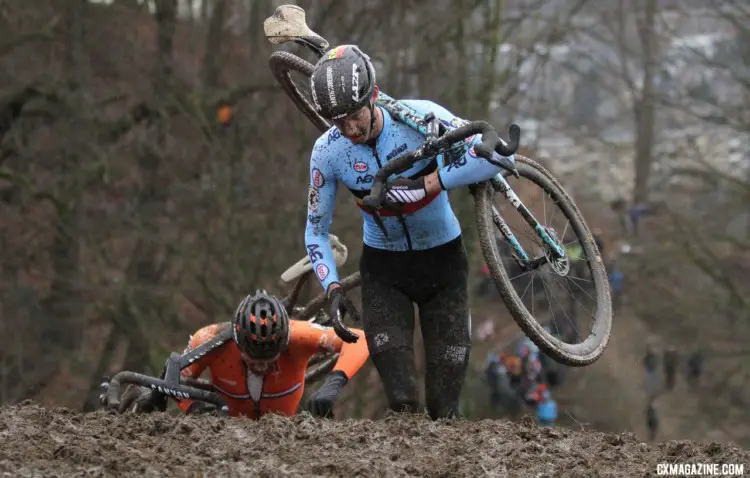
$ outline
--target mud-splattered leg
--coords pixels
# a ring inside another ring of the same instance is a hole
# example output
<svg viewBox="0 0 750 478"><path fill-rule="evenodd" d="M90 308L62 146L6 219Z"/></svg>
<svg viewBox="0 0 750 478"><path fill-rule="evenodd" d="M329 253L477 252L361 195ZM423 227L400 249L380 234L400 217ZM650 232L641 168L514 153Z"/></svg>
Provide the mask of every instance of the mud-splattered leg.
<svg viewBox="0 0 750 478"><path fill-rule="evenodd" d="M403 293L368 274L366 270L362 270L363 326L371 358L380 376L391 409L398 411L416 412L418 404L413 342L414 324L414 312L413 303Z"/></svg>
<svg viewBox="0 0 750 478"><path fill-rule="evenodd" d="M458 416L459 397L463 386L468 365L471 342L469 323L468 302L465 289L461 291L455 290L449 294L436 296L433 300L420 306L420 319L424 341L426 360L425 385L427 410L433 419Z"/></svg>
<svg viewBox="0 0 750 478"><path fill-rule="evenodd" d="M459 415L459 398L467 370L471 345L470 317L467 284L467 263L462 246L453 257L445 258L444 271L444 288L425 300L418 303L419 307L421 329L424 341L426 360L425 385L427 410L433 419L455 416Z"/></svg>

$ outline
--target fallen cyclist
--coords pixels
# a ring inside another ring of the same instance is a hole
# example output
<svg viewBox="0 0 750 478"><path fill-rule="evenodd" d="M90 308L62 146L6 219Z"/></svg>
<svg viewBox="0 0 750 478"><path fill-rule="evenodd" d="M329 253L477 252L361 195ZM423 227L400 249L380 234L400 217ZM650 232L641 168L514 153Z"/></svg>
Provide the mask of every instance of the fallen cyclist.
<svg viewBox="0 0 750 478"><path fill-rule="evenodd" d="M338 360L320 388L310 398L308 408L313 415L323 417L332 416L332 409L342 389L366 361L369 356L366 343L345 344L332 329L304 321L290 320L282 301L265 291L259 290L253 295L249 295L241 302L232 321L209 325L199 330L191 337L185 353L219 337L225 338L222 344L181 371L182 377L197 378L208 368L213 389L227 401L229 415L257 418L267 413L273 413L290 416L296 413L304 391L305 374L309 360L316 353L340 353ZM166 410L168 396L146 387L131 384L123 394L117 412L122 413L128 411L143 413ZM180 409L187 413L203 413L215 410L215 406L196 401L175 399ZM100 400L106 406L106 382Z"/></svg>

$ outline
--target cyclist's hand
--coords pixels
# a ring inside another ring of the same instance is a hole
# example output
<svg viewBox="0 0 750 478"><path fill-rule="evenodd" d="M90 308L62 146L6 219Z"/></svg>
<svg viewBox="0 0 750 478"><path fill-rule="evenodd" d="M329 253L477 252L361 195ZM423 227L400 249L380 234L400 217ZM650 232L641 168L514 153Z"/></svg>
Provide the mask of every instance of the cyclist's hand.
<svg viewBox="0 0 750 478"><path fill-rule="evenodd" d="M330 315L333 327L336 333L344 342L351 343L357 343L359 336L349 330L343 325L342 319L348 312L357 322L359 319L359 313L351 300L346 295L344 291L341 287L334 287L329 289L328 293L328 297L330 301Z"/></svg>
<svg viewBox="0 0 750 478"><path fill-rule="evenodd" d="M130 411L136 413L150 413L156 410L166 410L166 396L151 389L146 387L131 384L126 389L121 398L117 413L124 413Z"/></svg>
<svg viewBox="0 0 750 478"><path fill-rule="evenodd" d="M333 371L326 379L324 383L311 397L309 401L309 409L313 416L327 418L333 418L333 407L343 387L349 381L343 371Z"/></svg>
<svg viewBox="0 0 750 478"><path fill-rule="evenodd" d="M386 183L386 201L391 203L400 204L409 204L418 202L422 200L426 197L427 193L425 186L425 177L421 177L417 179L399 178Z"/></svg>
<svg viewBox="0 0 750 478"><path fill-rule="evenodd" d="M109 383L112 377L106 376L101 378L100 389L99 402L102 407L107 408L108 406L108 401L107 394L109 387Z"/></svg>

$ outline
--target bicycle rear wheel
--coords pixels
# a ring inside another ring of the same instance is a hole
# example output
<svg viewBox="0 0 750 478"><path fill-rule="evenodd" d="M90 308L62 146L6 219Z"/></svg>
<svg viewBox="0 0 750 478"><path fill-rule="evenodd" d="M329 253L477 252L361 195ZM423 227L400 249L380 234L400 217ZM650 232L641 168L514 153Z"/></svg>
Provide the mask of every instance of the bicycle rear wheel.
<svg viewBox="0 0 750 478"><path fill-rule="evenodd" d="M330 123L318 114L313 105L309 82L314 66L307 61L291 53L284 51L277 51L270 55L269 62L272 73L285 92L293 101L295 105L321 132L325 132L331 127Z"/></svg>
<svg viewBox="0 0 750 478"><path fill-rule="evenodd" d="M508 201L504 215L495 202L495 189L490 181L481 184L475 192L475 211L481 248L492 278L512 316L524 333L542 350L555 360L566 365L583 366L596 361L606 348L612 328L612 308L607 273L593 237L580 211L555 178L537 162L516 154L516 163L520 178L508 177L508 182L543 227L568 251L562 260L547 261L551 251ZM521 244L530 257L540 259L538 268L524 269L509 252L515 251L493 220L493 210L501 216ZM582 308L573 301L589 297L594 307L582 307L593 319L593 325L581 343L575 342L574 334L578 335L577 316ZM561 227L555 228L554 217L557 211L561 212L564 220ZM532 193L524 195L520 188L527 185ZM537 303L545 297L548 301L546 309ZM537 206L541 203L545 209L531 209L530 205ZM559 323L567 318L570 324ZM562 297L561 301L556 298L558 292ZM550 198L552 203L552 209L547 203Z"/></svg>

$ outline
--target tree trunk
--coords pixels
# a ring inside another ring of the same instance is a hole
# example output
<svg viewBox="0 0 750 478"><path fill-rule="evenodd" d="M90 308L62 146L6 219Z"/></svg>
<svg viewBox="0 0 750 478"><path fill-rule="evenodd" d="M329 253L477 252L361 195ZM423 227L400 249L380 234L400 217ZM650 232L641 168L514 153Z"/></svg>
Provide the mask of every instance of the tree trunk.
<svg viewBox="0 0 750 478"><path fill-rule="evenodd" d="M206 89L213 89L217 87L221 62L221 57L223 38L223 25L228 4L228 0L215 0L213 15L209 24L209 28L206 37L206 42L203 61L203 87Z"/></svg>
<svg viewBox="0 0 750 478"><path fill-rule="evenodd" d="M250 5L248 12L249 19L248 24L248 37L250 58L253 63L263 56L268 50L267 40L265 38L263 27L264 20L273 13L273 8L270 0L253 0Z"/></svg>
<svg viewBox="0 0 750 478"><path fill-rule="evenodd" d="M636 133L635 158L635 181L633 193L633 204L638 204L646 202L648 198L648 185L652 162L652 154L654 138L655 105L654 98L654 72L656 64L657 40L655 33L656 5L656 0L645 0L645 12L644 19L638 24L642 49L644 71L642 92L635 106Z"/></svg>
<svg viewBox="0 0 750 478"><path fill-rule="evenodd" d="M200 0L201 2L201 11L200 18L202 23L205 23L209 18L209 9L208 5L211 0ZM251 4L256 2L253 0Z"/></svg>
<svg viewBox="0 0 750 478"><path fill-rule="evenodd" d="M50 323L45 329L45 333L48 337L47 343L60 348L66 353L73 351L80 337L80 321L84 309L80 291L79 240L78 242L80 190L77 177L80 173L81 158L78 152L80 148L79 136L71 137L65 160L60 162L56 172L58 177L63 179L63 197L57 212L55 237L50 250L52 277L49 294L43 302L43 309ZM84 72L85 66L83 43L84 39L83 18L86 5L85 0L69 0L65 14L65 73L75 99L80 100L86 76ZM86 106L80 101L76 101L76 112L83 116L82 110ZM76 117L68 119L75 121Z"/></svg>
<svg viewBox="0 0 750 478"><path fill-rule="evenodd" d="M497 56L501 39L501 21L503 14L504 4L504 0L493 0L495 1L486 3L486 31L490 33L484 43L483 48L483 54L482 76L481 80L482 88L477 93L478 106L482 110L477 112L477 117L488 118L490 112L494 89L497 77L497 66L496 68Z"/></svg>
<svg viewBox="0 0 750 478"><path fill-rule="evenodd" d="M467 0L454 0L453 5L454 15L457 20L454 44L457 56L464 70L462 74L463 81L458 81L455 87L455 103L458 110L453 112L460 116L469 117L473 116L472 105L470 104L469 83L469 76L466 68L472 63L468 60L465 36L465 22L470 10L467 6Z"/></svg>
<svg viewBox="0 0 750 478"><path fill-rule="evenodd" d="M166 98L170 93L170 89L172 85L173 63L173 46L176 23L177 0L156 0L156 12L155 16L158 28L157 35L157 49L156 62L154 70L154 88L157 98L162 99Z"/></svg>
<svg viewBox="0 0 750 478"><path fill-rule="evenodd" d="M84 32L84 19L87 2L84 0L68 0L66 8L65 18L66 22L65 43L65 67L67 80L72 89L77 90L85 88L84 82L86 77L86 67L84 46L83 42Z"/></svg>

